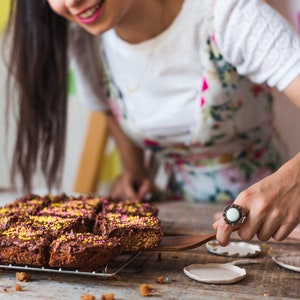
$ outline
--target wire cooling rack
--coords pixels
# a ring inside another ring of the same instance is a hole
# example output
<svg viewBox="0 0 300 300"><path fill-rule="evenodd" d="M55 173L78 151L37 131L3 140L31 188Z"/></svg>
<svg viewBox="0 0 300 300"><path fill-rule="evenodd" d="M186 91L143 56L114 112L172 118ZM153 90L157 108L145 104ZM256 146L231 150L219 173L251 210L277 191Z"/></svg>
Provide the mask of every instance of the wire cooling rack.
<svg viewBox="0 0 300 300"><path fill-rule="evenodd" d="M24 266L10 264L6 265L0 264L0 269L5 269L23 271L23 272L28 271L42 272L49 273L56 273L74 275L96 276L103 277L112 277L116 275L128 265L139 255L140 255L141 251L140 252L120 255L116 260L105 265L92 272L88 272L77 270L68 270L60 268L56 269L57 268L35 267L31 267L26 265Z"/></svg>

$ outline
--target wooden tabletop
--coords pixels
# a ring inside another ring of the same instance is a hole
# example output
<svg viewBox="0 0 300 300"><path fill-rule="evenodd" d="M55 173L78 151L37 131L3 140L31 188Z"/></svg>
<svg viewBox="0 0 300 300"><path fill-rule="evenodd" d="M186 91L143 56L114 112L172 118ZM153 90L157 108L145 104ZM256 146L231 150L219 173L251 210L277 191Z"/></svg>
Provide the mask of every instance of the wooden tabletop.
<svg viewBox="0 0 300 300"><path fill-rule="evenodd" d="M0 299L80 299L82 294L93 294L97 299L101 299L101 295L107 293L114 293L116 300L125 300L146 299L140 296L139 288L141 284L149 284L153 286L152 300L161 299L186 299L190 300L209 299L300 299L300 273L284 269L273 262L272 255L287 252L300 252L300 241L288 241L277 243L272 241L263 243L255 240L250 242L260 245L263 251L257 258L259 264L243 265L248 275L242 280L233 284L222 285L201 283L187 277L183 272L183 268L191 264L204 263L226 263L235 259L214 255L208 252L204 246L191 250L178 252L144 252L140 254L116 276L107 279L94 276L73 275L32 272L32 280L28 282L20 282L16 280L15 275L16 271L10 270L4 270L0 275ZM162 221L166 234L195 234L212 232L211 225L214 213L222 210L224 206L208 204L195 204L182 201L169 201L158 204L160 211L159 216ZM16 284L21 285L23 291L16 291ZM160 277L164 278L162 284L155 281Z"/></svg>

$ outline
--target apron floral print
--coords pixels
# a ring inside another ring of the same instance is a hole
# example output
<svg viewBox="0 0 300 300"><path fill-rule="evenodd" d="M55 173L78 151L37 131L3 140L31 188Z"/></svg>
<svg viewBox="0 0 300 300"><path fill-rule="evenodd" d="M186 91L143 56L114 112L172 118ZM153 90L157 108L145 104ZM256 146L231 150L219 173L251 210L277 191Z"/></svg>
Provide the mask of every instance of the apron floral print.
<svg viewBox="0 0 300 300"><path fill-rule="evenodd" d="M107 81L109 105L114 115L126 133L141 146L154 152L168 171L169 183L166 187L182 194L182 196L192 201L228 202L233 201L240 191L273 172L281 165L282 159L277 146L279 142L273 123L272 98L269 88L265 85L254 84L245 77L238 74L235 67L225 61L217 46L214 34L209 34L206 45L201 51L201 60L202 76L199 80L200 98L198 102L199 118L192 134L192 140L190 144L171 144L164 141L145 136L140 131L136 130L131 122L122 93L110 76L108 68L104 66Z"/></svg>

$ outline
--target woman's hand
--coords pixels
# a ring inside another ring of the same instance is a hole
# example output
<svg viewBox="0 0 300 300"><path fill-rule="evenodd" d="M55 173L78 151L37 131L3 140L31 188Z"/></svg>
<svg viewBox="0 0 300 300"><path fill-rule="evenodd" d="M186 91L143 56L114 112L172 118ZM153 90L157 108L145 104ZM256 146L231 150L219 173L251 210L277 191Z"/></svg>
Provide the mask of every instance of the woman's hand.
<svg viewBox="0 0 300 300"><path fill-rule="evenodd" d="M276 172L253 185L238 195L234 203L242 207L244 212L247 216L246 220L238 230L239 236L245 240L250 240L256 235L260 241L265 241L274 238L275 240L280 241L286 238L300 222L300 153L286 163ZM224 246L228 244L231 233L235 228L229 225L221 218L212 225L217 231L217 239L220 244Z"/></svg>
<svg viewBox="0 0 300 300"><path fill-rule="evenodd" d="M123 131L112 115L108 113L107 118L108 126L110 134L113 136L121 156L124 172L117 177L111 189L110 195L112 198L125 199L131 199L140 201L144 198L146 194L152 191L154 185L151 181L145 166L144 150L134 143Z"/></svg>
<svg viewBox="0 0 300 300"><path fill-rule="evenodd" d="M153 184L145 172L136 173L132 173L127 171L125 171L117 177L111 189L110 194L111 197L117 199L130 199L140 201L150 192L152 192L153 188Z"/></svg>

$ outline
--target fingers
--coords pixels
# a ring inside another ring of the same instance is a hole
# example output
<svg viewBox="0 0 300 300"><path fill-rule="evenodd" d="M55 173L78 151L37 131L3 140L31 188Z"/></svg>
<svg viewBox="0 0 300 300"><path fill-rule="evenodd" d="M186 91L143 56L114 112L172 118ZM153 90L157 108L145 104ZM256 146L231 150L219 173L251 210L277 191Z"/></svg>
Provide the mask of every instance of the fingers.
<svg viewBox="0 0 300 300"><path fill-rule="evenodd" d="M279 241L281 241L288 237L293 231L297 225L298 224L283 224L285 225L280 226L273 235L272 237L276 240ZM298 237L299 239L299 236Z"/></svg>
<svg viewBox="0 0 300 300"><path fill-rule="evenodd" d="M138 194L135 190L134 186L131 184L129 183L124 185L124 196L122 197L129 199L135 200L139 200L139 198Z"/></svg>
<svg viewBox="0 0 300 300"><path fill-rule="evenodd" d="M273 215L269 214L266 219L262 221L260 228L257 229L257 233L256 234L258 239L262 241L266 241L270 239L277 231L280 227L280 218L276 217L272 217L272 216Z"/></svg>
<svg viewBox="0 0 300 300"><path fill-rule="evenodd" d="M256 235L259 240L266 241L272 238L278 241L281 241L287 237L299 223L299 214L297 213L298 209L285 209L289 206L285 203L274 203L273 198L266 198L262 197L257 194L242 192L237 198L234 204L241 206L247 218L239 228L226 224L225 220L221 218L213 224L213 228L217 230L216 238L221 245L224 246L228 244L231 234L234 230L238 230L239 236L244 240L251 240Z"/></svg>
<svg viewBox="0 0 300 300"><path fill-rule="evenodd" d="M229 242L230 236L233 231L234 228L231 226L225 223L226 222L222 219L221 219L215 223L216 229L217 230L216 237L217 240L221 246L226 246Z"/></svg>
<svg viewBox="0 0 300 300"><path fill-rule="evenodd" d="M243 223L241 227L239 223L237 226L233 226L229 224L226 223L223 217L213 224L213 227L217 230L216 237L220 245L225 246L229 243L230 237L233 231L234 231L238 230L239 234L239 235L245 237L242 239L251 239L253 236L255 229L256 228L249 228L249 221L251 221L251 214L248 207L246 203L245 197L241 193L236 199L235 203L233 204L242 208L242 212L244 216L247 216L246 220Z"/></svg>
<svg viewBox="0 0 300 300"><path fill-rule="evenodd" d="M262 221L262 219L258 217L258 216L255 211L256 210L249 210L246 213L247 216L245 221L239 229L238 232L239 236L244 240L250 240L254 237L261 227Z"/></svg>
<svg viewBox="0 0 300 300"><path fill-rule="evenodd" d="M289 239L293 239L300 240L300 224L298 224L295 229L294 228L288 236Z"/></svg>
<svg viewBox="0 0 300 300"><path fill-rule="evenodd" d="M141 184L138 189L137 193L139 200L142 200L150 191L151 193L152 188L152 184L150 180L146 179L141 183Z"/></svg>
<svg viewBox="0 0 300 300"><path fill-rule="evenodd" d="M142 201L146 194L150 192L152 188L152 182L147 178L136 178L130 174L128 173L123 173L116 179L111 189L110 194L111 197L117 199L130 199L136 201Z"/></svg>
<svg viewBox="0 0 300 300"><path fill-rule="evenodd" d="M121 175L117 177L117 178L113 184L110 191L110 196L114 199L135 199L137 198L137 194L132 181L129 177L122 174Z"/></svg>

